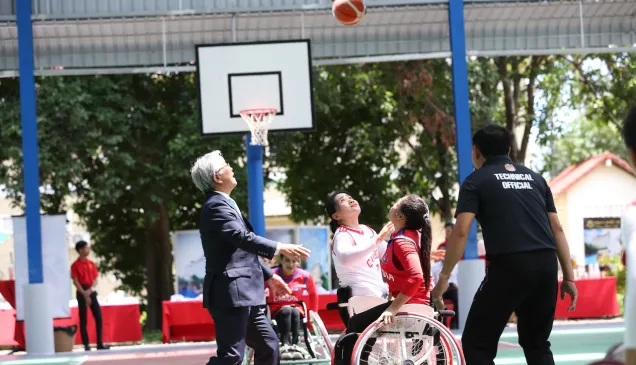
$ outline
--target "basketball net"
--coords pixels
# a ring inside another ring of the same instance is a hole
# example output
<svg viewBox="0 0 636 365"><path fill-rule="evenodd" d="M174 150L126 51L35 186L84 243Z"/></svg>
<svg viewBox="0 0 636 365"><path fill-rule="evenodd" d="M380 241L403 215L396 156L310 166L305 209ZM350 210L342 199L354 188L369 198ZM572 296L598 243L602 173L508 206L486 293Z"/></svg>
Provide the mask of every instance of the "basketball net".
<svg viewBox="0 0 636 365"><path fill-rule="evenodd" d="M245 120L249 127L251 132L251 140L250 145L268 146L268 138L267 138L269 126L270 126L277 111L276 109L251 109L247 110L244 110L240 112L241 117Z"/></svg>

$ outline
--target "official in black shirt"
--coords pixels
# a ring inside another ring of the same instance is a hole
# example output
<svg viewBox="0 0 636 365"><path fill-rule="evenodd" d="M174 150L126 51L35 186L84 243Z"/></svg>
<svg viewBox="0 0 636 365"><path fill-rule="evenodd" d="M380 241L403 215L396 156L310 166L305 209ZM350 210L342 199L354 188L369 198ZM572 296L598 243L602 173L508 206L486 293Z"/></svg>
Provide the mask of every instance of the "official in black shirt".
<svg viewBox="0 0 636 365"><path fill-rule="evenodd" d="M437 284L431 294L438 308L443 308L442 294L446 291L450 274L464 251L472 222L476 217L482 228L488 263L485 277L474 297L462 336L462 345L467 365L481 365L494 364L499 339L512 313L517 314L519 342L529 365L543 365L554 364L549 339L553 323L558 290L558 258L565 278L561 288L561 300L567 294L573 299L569 310L574 310L577 296L568 244L559 221L550 188L540 175L523 166L517 165L508 157L511 144L511 136L505 128L495 125L486 125L473 134L473 163L476 169L461 185L456 212L456 223L449 239L444 265Z"/></svg>

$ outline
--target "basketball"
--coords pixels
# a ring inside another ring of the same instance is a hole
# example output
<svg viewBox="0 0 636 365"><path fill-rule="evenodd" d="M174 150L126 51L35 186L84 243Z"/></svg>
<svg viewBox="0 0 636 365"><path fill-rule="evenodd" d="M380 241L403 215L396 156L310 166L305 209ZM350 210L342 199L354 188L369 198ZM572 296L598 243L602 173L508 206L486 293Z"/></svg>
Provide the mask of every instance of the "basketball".
<svg viewBox="0 0 636 365"><path fill-rule="evenodd" d="M362 20L366 13L366 6L364 0L333 0L332 11L334 16L341 24L346 25L354 25L358 23Z"/></svg>

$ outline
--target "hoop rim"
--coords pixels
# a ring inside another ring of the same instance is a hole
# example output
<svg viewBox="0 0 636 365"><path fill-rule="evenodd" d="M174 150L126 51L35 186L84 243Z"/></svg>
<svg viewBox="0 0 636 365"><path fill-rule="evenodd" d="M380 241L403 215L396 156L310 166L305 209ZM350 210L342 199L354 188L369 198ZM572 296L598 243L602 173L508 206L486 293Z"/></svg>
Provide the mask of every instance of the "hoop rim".
<svg viewBox="0 0 636 365"><path fill-rule="evenodd" d="M246 114L250 115L259 114L273 113L277 113L279 111L275 108L255 108L253 109L246 109L239 111L240 115Z"/></svg>

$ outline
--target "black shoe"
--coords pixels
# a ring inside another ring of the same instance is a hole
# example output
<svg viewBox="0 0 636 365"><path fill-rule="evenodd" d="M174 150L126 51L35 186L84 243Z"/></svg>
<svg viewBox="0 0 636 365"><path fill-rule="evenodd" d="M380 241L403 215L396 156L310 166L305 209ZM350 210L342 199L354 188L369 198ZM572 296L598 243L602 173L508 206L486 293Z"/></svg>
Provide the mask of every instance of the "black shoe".
<svg viewBox="0 0 636 365"><path fill-rule="evenodd" d="M84 346L85 351L91 351L91 350L90 346Z"/></svg>
<svg viewBox="0 0 636 365"><path fill-rule="evenodd" d="M97 348L99 350L106 350L110 349L110 346L106 345L98 345Z"/></svg>

